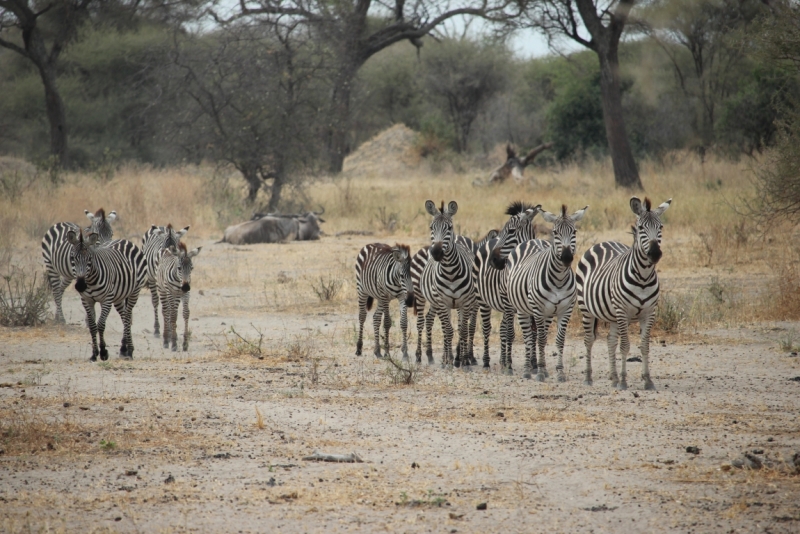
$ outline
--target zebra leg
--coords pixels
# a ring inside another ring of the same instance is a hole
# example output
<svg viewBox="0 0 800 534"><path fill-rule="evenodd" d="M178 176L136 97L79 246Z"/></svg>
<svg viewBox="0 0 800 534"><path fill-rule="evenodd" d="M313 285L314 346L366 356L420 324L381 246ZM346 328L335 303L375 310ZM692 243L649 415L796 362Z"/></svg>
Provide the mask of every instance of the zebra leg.
<svg viewBox="0 0 800 534"><path fill-rule="evenodd" d="M123 336L121 341L120 352L120 357L126 357L128 348L127 344L128 340L128 322L126 316L126 307L125 299L113 305L119 315L121 320L123 324Z"/></svg>
<svg viewBox="0 0 800 534"><path fill-rule="evenodd" d="M416 363L421 363L422 348L423 340L423 327L425 322L424 303L420 306L420 302L417 302L416 307L417 312L416 319L417 334L418 334L417 340L416 359Z"/></svg>
<svg viewBox="0 0 800 534"><path fill-rule="evenodd" d="M640 347L642 358L642 378L644 382L644 390L654 390L656 389L650 377L649 366L649 356L650 334L651 329L654 323L656 314L654 310L649 316L640 320L641 334L641 343Z"/></svg>
<svg viewBox="0 0 800 534"><path fill-rule="evenodd" d="M451 367L454 363L453 359L452 344L454 333L451 321L451 316L450 309L446 308L440 308L437 311L441 323L443 334L444 353L442 359L442 367Z"/></svg>
<svg viewBox="0 0 800 534"><path fill-rule="evenodd" d="M47 272L48 281L53 295L56 310L54 319L56 323L60 323L64 324L66 321L63 313L62 304L63 295L66 287L68 286L70 281L65 281L56 273Z"/></svg>
<svg viewBox="0 0 800 534"><path fill-rule="evenodd" d="M373 316L374 342L374 357L381 359L380 338L380 329L382 318L383 308L382 304L378 302L375 308Z"/></svg>
<svg viewBox="0 0 800 534"><path fill-rule="evenodd" d="M584 385L589 385L590 387L593 383L592 378L591 355L592 347L596 337L597 320L582 312L582 324L584 331L584 342L586 350L586 364L584 381Z"/></svg>
<svg viewBox="0 0 800 534"><path fill-rule="evenodd" d="M467 361L469 365L477 365L477 361L474 355L474 339L477 327L477 321L479 309L476 303L469 313L467 347Z"/></svg>
<svg viewBox="0 0 800 534"><path fill-rule="evenodd" d="M402 331L402 345L401 349L404 361L410 361L408 351L408 308L403 299L399 299L400 313L400 327Z"/></svg>
<svg viewBox="0 0 800 534"><path fill-rule="evenodd" d="M557 377L558 382L566 382L566 377L564 373L563 359L563 355L566 335L572 312L572 308L570 308L558 319L558 328L556 342L558 356L556 365Z"/></svg>
<svg viewBox="0 0 800 534"><path fill-rule="evenodd" d="M190 336L189 326L190 310L189 308L190 292L183 293L182 303L183 313L184 324L185 323L183 339L182 349L184 352L188 351Z"/></svg>
<svg viewBox="0 0 800 534"><path fill-rule="evenodd" d="M89 329L92 340L92 356L90 357L90 361L95 362L99 353L97 341L97 327L95 319L95 303L83 298L82 301L86 314L86 322Z"/></svg>
<svg viewBox="0 0 800 534"><path fill-rule="evenodd" d="M428 360L428 364L432 365L434 362L432 347L432 335L433 325L436 313L433 308L432 304L428 312L425 316L426 344L426 353ZM449 316L449 310L448 312L448 318Z"/></svg>
<svg viewBox="0 0 800 534"><path fill-rule="evenodd" d="M112 306L111 301L106 301L101 304L101 311L97 326L100 348L100 358L104 361L108 359L108 353L104 337L104 333L106 322Z"/></svg>
<svg viewBox="0 0 800 534"><path fill-rule="evenodd" d="M532 327L531 317L522 313L518 313L517 315L525 343L525 360L523 372L523 378L531 379L533 366L532 360L535 359L535 344L534 333Z"/></svg>
<svg viewBox="0 0 800 534"><path fill-rule="evenodd" d="M392 323L391 317L389 311L389 300L387 300L381 304L383 309L383 318L384 330L385 334L384 339L385 357L388 358L390 357L390 330Z"/></svg>
<svg viewBox="0 0 800 534"><path fill-rule="evenodd" d="M491 320L491 308L484 306L480 306L479 310L481 318L484 343L483 365L484 369L488 369L490 366L489 341L492 329ZM502 336L502 326L501 324L501 338ZM501 365L503 363L501 354Z"/></svg>
<svg viewBox="0 0 800 534"><path fill-rule="evenodd" d="M359 324L359 330L357 342L356 355L359 356L362 354L363 342L363 336L364 324L366 319L367 313L366 305L367 299L367 295L359 295L358 302L359 312L358 316Z"/></svg>
<svg viewBox="0 0 800 534"><path fill-rule="evenodd" d="M160 329L158 313L159 301L159 294L157 289L157 285L155 279L151 281L148 280L147 284L151 294L151 299L154 310L154 337L157 338L160 336ZM162 309L162 316L163 314L163 307Z"/></svg>
<svg viewBox="0 0 800 534"><path fill-rule="evenodd" d="M171 324L170 316L171 312L171 303L169 302L172 298L165 294L161 296L162 313L164 324L162 344L162 347L166 349L169 348L169 343L170 339L169 328Z"/></svg>
<svg viewBox="0 0 800 534"><path fill-rule="evenodd" d="M537 325L537 338L539 351L538 370L536 380L543 383L548 376L546 369L546 345L549 328L553 320L553 317L540 317L535 321Z"/></svg>
<svg viewBox="0 0 800 534"><path fill-rule="evenodd" d="M612 321L609 325L609 332L607 344L608 344L609 364L609 379L612 383L612 387L617 387L619 380L616 364L616 352L619 333L618 324Z"/></svg>
<svg viewBox="0 0 800 534"><path fill-rule="evenodd" d="M504 312L504 319L506 323L506 332L505 339L506 337L505 345L506 343L504 373L508 375L513 375L512 348L515 339L514 316L513 312ZM506 315L508 319L505 319Z"/></svg>
<svg viewBox="0 0 800 534"><path fill-rule="evenodd" d="M456 361L456 367L460 364L466 372L471 371L471 362L469 344L471 343L470 332L470 323L474 324L477 317L477 309L466 309L462 307L458 309L459 345L462 347L460 351L461 359Z"/></svg>
<svg viewBox="0 0 800 534"><path fill-rule="evenodd" d="M178 349L177 344L177 321L178 311L180 303L180 299L173 295L171 299L170 326L170 334L171 350L176 353Z"/></svg>
<svg viewBox="0 0 800 534"><path fill-rule="evenodd" d="M127 332L127 358L132 359L133 357L134 347L132 335L132 326L133 310L139 298L139 290L128 296L129 297L125 300L126 310Z"/></svg>

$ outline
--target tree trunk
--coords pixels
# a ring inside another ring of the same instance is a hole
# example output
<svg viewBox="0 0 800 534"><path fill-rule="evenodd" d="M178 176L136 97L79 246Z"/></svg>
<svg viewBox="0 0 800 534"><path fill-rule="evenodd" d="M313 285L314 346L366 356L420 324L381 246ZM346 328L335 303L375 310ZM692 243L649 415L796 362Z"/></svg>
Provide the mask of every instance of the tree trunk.
<svg viewBox="0 0 800 534"><path fill-rule="evenodd" d="M631 189L643 189L629 142L624 123L619 75L619 65L616 47L612 47L608 52L598 48L597 52L600 63L600 70L601 96L605 128L615 176L615 185Z"/></svg>
<svg viewBox="0 0 800 534"><path fill-rule="evenodd" d="M275 175L271 188L271 194L267 209L268 212L273 213L278 211L278 206L281 199L282 188L285 182L285 178L282 172Z"/></svg>
<svg viewBox="0 0 800 534"><path fill-rule="evenodd" d="M247 203L252 204L255 202L262 183L257 168L245 165L241 165L237 167L245 179L248 185L248 190Z"/></svg>
<svg viewBox="0 0 800 534"><path fill-rule="evenodd" d="M328 145L329 157L329 171L335 175L342 171L344 158L349 152L348 136L350 129L350 104L352 85L357 68L343 68L336 78L333 90L329 128L329 141Z"/></svg>
<svg viewBox="0 0 800 534"><path fill-rule="evenodd" d="M62 167L68 166L67 152L67 132L65 110L64 103L57 88L55 68L48 64L43 65L37 65L44 85L45 93L46 110L50 129L50 154L56 157L58 164Z"/></svg>

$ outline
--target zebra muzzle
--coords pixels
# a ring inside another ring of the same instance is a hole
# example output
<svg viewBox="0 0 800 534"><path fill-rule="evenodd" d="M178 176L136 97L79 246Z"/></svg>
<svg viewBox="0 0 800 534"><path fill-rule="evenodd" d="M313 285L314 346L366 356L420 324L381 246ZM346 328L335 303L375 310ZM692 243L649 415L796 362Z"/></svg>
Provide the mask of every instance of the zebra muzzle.
<svg viewBox="0 0 800 534"><path fill-rule="evenodd" d="M500 270L504 270L506 262L506 258L501 256L500 247L495 246L490 255L490 260L491 264L495 269Z"/></svg>
<svg viewBox="0 0 800 534"><path fill-rule="evenodd" d="M186 283L183 283L181 287L182 292L189 292L191 288L190 289L190 285L187 281Z"/></svg>
<svg viewBox="0 0 800 534"><path fill-rule="evenodd" d="M662 252L660 246L657 242L651 242L650 246L647 253L648 258L651 260L653 264L658 263L662 256Z"/></svg>
<svg viewBox="0 0 800 534"><path fill-rule="evenodd" d="M573 260L574 257L572 251L569 249L564 249L562 252L560 260L565 264L571 264Z"/></svg>
<svg viewBox="0 0 800 534"><path fill-rule="evenodd" d="M86 282L84 278L77 278L75 285L75 289L80 293L84 292L87 288L87 286Z"/></svg>
<svg viewBox="0 0 800 534"><path fill-rule="evenodd" d="M405 303L408 309L414 307L415 303L415 296L412 292L408 293L408 291L406 296Z"/></svg>
<svg viewBox="0 0 800 534"><path fill-rule="evenodd" d="M437 262L442 260L444 252L443 250L443 246L441 242L435 242L430 248L430 253L432 258Z"/></svg>

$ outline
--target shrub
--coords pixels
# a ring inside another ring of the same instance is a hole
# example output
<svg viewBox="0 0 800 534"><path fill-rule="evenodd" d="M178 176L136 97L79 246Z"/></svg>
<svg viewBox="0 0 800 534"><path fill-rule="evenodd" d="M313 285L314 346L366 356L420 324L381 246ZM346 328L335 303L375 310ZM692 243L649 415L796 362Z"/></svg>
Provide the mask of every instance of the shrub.
<svg viewBox="0 0 800 534"><path fill-rule="evenodd" d="M30 280L24 270L14 269L10 274L2 277L4 284L0 286L0 325L7 326L36 326L44 324L49 307L49 287L43 282L38 281L36 272Z"/></svg>

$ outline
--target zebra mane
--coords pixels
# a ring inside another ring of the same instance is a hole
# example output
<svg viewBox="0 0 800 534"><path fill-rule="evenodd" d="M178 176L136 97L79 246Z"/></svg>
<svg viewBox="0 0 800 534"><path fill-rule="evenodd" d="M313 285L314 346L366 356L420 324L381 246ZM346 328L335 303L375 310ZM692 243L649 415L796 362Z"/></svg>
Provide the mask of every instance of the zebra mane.
<svg viewBox="0 0 800 534"><path fill-rule="evenodd" d="M645 197L645 202L644 200L645 206L645 210L649 212L651 209L651 200L647 197Z"/></svg>
<svg viewBox="0 0 800 534"><path fill-rule="evenodd" d="M562 212L561 215L562 217L566 217L567 213L567 206L564 204L562 204L561 211Z"/></svg>
<svg viewBox="0 0 800 534"><path fill-rule="evenodd" d="M99 217L104 221L106 217L105 211L102 207L95 213L95 217Z"/></svg>
<svg viewBox="0 0 800 534"><path fill-rule="evenodd" d="M442 200L441 202L440 213L444 213L444 201Z"/></svg>
<svg viewBox="0 0 800 534"><path fill-rule="evenodd" d="M166 226L166 228L168 231L170 230L173 230L173 227L171 223L167 223L169 224Z"/></svg>
<svg viewBox="0 0 800 534"><path fill-rule="evenodd" d="M513 216L517 215L532 208L535 207L523 201L513 201L508 207L505 212L506 215Z"/></svg>
<svg viewBox="0 0 800 534"><path fill-rule="evenodd" d="M391 253L392 249L390 245L382 243L376 243L371 246L374 246L376 250L380 253Z"/></svg>
<svg viewBox="0 0 800 534"><path fill-rule="evenodd" d="M411 257L410 251L410 247L408 245L396 243L395 247L399 249L404 250L409 258Z"/></svg>
<svg viewBox="0 0 800 534"><path fill-rule="evenodd" d="M186 245L182 242L181 241L178 245L178 251L181 252L181 251L185 253L189 250L187 249Z"/></svg>

